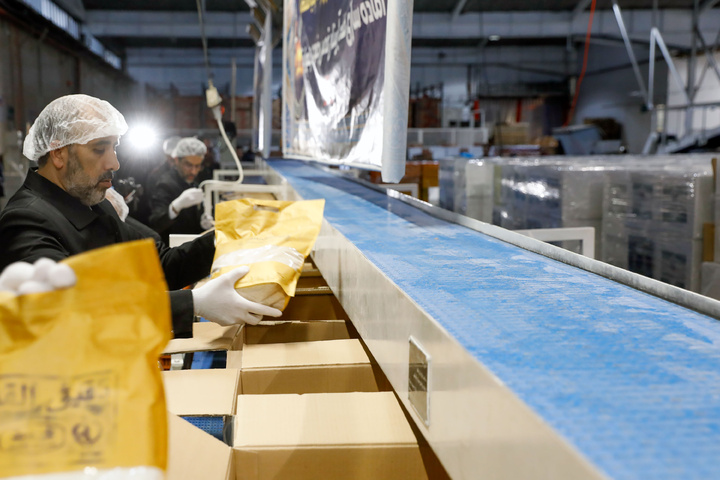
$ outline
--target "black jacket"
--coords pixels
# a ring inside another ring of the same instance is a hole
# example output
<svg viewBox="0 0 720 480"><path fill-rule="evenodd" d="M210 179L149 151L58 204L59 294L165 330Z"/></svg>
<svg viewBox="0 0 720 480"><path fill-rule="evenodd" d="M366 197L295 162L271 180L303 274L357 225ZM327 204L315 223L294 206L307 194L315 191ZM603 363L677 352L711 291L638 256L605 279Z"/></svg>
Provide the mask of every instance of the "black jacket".
<svg viewBox="0 0 720 480"><path fill-rule="evenodd" d="M4 210L0 214L0 271L15 261L33 262L42 257L58 260L93 249L117 243L145 238L141 232L121 221L107 199L92 207L86 206L32 169L28 174L23 185L8 202ZM210 233L176 248L169 248L160 241L156 241L156 246L170 291L170 296L174 333L176 337L192 336L193 307L192 294L189 290L178 290L199 280L209 274L214 254L214 235Z"/></svg>
<svg viewBox="0 0 720 480"><path fill-rule="evenodd" d="M177 217L171 220L169 216L169 207L172 201L179 197L186 189L197 186L186 182L175 168L171 168L161 176L151 192L151 207L149 223L152 228L160 234L164 241L168 242L169 234L200 234L203 230L200 224L202 205L189 207L180 211Z"/></svg>

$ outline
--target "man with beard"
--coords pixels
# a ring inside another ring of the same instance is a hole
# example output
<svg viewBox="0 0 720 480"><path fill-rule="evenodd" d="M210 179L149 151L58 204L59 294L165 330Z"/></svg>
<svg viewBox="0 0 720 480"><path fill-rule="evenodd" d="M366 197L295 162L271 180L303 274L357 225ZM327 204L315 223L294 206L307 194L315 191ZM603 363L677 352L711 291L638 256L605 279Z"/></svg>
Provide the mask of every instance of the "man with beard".
<svg viewBox="0 0 720 480"><path fill-rule="evenodd" d="M112 178L119 165L115 150L120 137L128 130L123 115L107 102L85 95L69 95L52 101L40 114L26 137L23 152L25 156L38 162L38 168L29 171L23 185L10 200L0 215L0 270L15 261L33 262L43 257L56 261L88 250L122 242L141 239L143 235L122 221L105 197L106 190L112 186ZM155 243L169 287L175 337L191 336L193 315L200 315L211 321L224 325L244 322L257 323L262 315L279 316L281 311L245 299L234 290L234 283L247 272L247 267L242 267L219 277L194 290L178 290L201 279L209 274L214 254L214 235L210 233L180 247L169 248L161 242Z"/></svg>

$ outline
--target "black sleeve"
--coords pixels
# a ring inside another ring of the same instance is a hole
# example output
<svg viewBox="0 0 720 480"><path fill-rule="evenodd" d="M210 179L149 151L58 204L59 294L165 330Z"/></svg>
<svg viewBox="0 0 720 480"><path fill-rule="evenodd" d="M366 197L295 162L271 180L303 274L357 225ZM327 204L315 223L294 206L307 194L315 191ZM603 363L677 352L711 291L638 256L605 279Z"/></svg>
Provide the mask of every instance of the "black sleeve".
<svg viewBox="0 0 720 480"><path fill-rule="evenodd" d="M132 229L136 230L143 238L152 238L156 243L162 240L159 234L154 230L129 215L125 220L126 225Z"/></svg>
<svg viewBox="0 0 720 480"><path fill-rule="evenodd" d="M149 223L152 228L160 233L168 229L174 220L170 219L168 211L171 203L177 196L169 184L161 180L156 185L153 190L152 196L150 202L150 210Z"/></svg>
<svg viewBox="0 0 720 480"><path fill-rule="evenodd" d="M175 290L169 292L171 306L173 333L175 338L192 338L192 325L194 317L194 304L191 290Z"/></svg>
<svg viewBox="0 0 720 480"><path fill-rule="evenodd" d="M195 240L173 248L169 248L162 242L156 242L162 266L168 285L171 290L179 289L196 282L209 275L215 253L214 236L214 230L201 236Z"/></svg>
<svg viewBox="0 0 720 480"><path fill-rule="evenodd" d="M45 257L57 261L67 258L70 254L65 248L57 237L58 228L53 224L49 215L45 215L42 211L31 208L18 208L4 211L0 228L0 271L10 264L17 261L23 261L31 263L40 258Z"/></svg>

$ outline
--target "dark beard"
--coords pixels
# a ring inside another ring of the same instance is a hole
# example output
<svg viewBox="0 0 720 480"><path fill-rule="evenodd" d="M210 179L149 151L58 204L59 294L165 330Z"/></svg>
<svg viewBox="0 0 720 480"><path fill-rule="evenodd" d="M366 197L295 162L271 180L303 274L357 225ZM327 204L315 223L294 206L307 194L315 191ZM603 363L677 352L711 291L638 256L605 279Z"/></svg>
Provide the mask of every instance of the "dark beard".
<svg viewBox="0 0 720 480"><path fill-rule="evenodd" d="M97 179L93 181L84 172L77 157L71 149L69 153L67 168L66 185L66 191L72 196L77 199L84 205L89 207L100 203L105 197L106 188L99 187L98 183L106 179L112 180L114 172L110 171L106 172Z"/></svg>

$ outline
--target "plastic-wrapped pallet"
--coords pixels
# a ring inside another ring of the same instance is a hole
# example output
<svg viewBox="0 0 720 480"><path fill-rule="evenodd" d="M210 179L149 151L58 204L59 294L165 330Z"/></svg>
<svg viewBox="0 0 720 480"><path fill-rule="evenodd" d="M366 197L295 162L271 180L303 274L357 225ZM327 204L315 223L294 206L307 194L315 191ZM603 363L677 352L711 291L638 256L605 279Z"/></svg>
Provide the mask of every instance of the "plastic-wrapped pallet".
<svg viewBox="0 0 720 480"><path fill-rule="evenodd" d="M449 158L444 158L439 160L439 171L438 175L439 187L439 204L441 208L452 211L464 214L466 193L465 167L469 159L462 157L453 157Z"/></svg>
<svg viewBox="0 0 720 480"><path fill-rule="evenodd" d="M622 168L608 172L603 199L603 245L601 257L603 261L671 284L695 291L700 290L700 265L702 258L702 242L703 224L713 219L712 183L712 173L708 156L684 156L651 158L627 162ZM626 248L626 257L622 252Z"/></svg>
<svg viewBox="0 0 720 480"><path fill-rule="evenodd" d="M697 292L700 292L700 273L703 247L702 240L697 240L665 234L660 234L657 251L657 279L666 283Z"/></svg>
<svg viewBox="0 0 720 480"><path fill-rule="evenodd" d="M470 217L489 223L493 221L495 169L494 161L489 160L470 160L465 166L466 170L465 174L466 184L465 190L466 194L465 204L466 208L465 214Z"/></svg>

